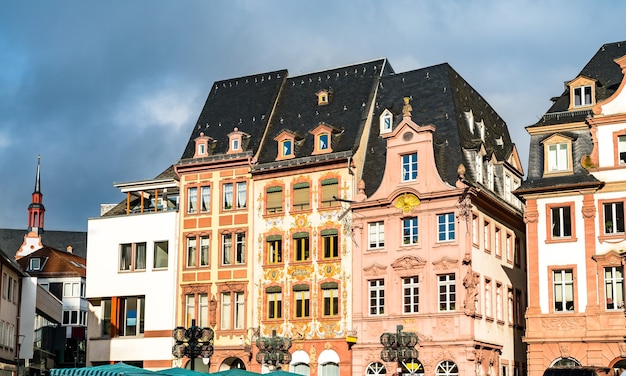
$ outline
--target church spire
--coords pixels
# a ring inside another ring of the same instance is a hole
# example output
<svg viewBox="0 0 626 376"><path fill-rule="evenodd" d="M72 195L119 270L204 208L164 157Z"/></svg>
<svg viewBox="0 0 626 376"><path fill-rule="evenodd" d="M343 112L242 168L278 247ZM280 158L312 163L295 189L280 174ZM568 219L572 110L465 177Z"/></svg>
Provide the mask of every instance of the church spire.
<svg viewBox="0 0 626 376"><path fill-rule="evenodd" d="M37 233L39 235L43 234L44 224L44 216L45 208L42 202L42 196L40 182L40 156L38 156L35 189L32 195L31 203L28 208L28 231Z"/></svg>

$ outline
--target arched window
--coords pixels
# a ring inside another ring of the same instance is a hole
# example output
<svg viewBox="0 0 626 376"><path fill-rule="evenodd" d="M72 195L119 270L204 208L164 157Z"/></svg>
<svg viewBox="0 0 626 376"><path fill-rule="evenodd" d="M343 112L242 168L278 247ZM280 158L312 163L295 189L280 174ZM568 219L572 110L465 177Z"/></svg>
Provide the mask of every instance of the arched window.
<svg viewBox="0 0 626 376"><path fill-rule="evenodd" d="M309 376L310 374L310 368L308 364L304 363L298 363L293 365L292 364L291 371L293 373L294 373L305 376Z"/></svg>
<svg viewBox="0 0 626 376"><path fill-rule="evenodd" d="M373 362L368 365L366 369L366 375L385 375L386 373L386 369L384 365L382 363L378 362Z"/></svg>
<svg viewBox="0 0 626 376"><path fill-rule="evenodd" d="M436 370L436 376L458 376L458 368L456 364L454 362L450 361L442 361L437 365Z"/></svg>
<svg viewBox="0 0 626 376"><path fill-rule="evenodd" d="M322 376L338 376L340 375L339 370L339 365L336 363L326 363L321 365L319 375Z"/></svg>
<svg viewBox="0 0 626 376"><path fill-rule="evenodd" d="M560 358L554 361L550 367L568 367L572 368L573 367L578 367L582 364L575 359L570 357L568 358Z"/></svg>

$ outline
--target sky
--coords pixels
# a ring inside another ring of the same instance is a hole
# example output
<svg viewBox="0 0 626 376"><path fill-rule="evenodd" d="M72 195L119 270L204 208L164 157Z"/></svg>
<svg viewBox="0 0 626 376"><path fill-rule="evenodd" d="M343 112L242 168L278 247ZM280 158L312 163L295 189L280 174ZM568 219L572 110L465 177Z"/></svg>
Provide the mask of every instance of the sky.
<svg viewBox="0 0 626 376"><path fill-rule="evenodd" d="M550 98L562 94L565 81L572 80L603 44L626 40L623 17L626 12L626 2L605 0L593 2L576 0L327 0L307 1L285 0L195 0L175 1L153 0L1 0L0 5L0 196L0 228L27 229L27 209L34 189L38 154L41 158L41 188L45 209L45 230L86 231L88 219L100 216L100 204L120 202L125 197L112 184L153 178L180 158L212 85L216 81L283 69L293 76L386 57L397 73L447 62L486 99L507 124L526 171L529 137L524 128L536 122L550 106Z"/></svg>

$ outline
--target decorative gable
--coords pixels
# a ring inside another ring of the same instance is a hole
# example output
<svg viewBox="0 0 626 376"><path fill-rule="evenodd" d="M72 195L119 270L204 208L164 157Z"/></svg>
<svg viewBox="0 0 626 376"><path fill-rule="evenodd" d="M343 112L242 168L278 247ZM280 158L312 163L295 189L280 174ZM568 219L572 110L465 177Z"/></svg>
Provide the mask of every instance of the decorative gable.
<svg viewBox="0 0 626 376"><path fill-rule="evenodd" d="M228 134L229 141L229 145L228 149L227 154L231 154L240 153L244 150L243 146L243 142L245 138L249 138L251 136L241 131L236 127L235 127L233 132Z"/></svg>
<svg viewBox="0 0 626 376"><path fill-rule="evenodd" d="M584 76L580 76L567 83L570 94L570 104L568 110L570 110L592 106L595 102L596 80Z"/></svg>
<svg viewBox="0 0 626 376"><path fill-rule="evenodd" d="M214 147L215 145L213 139L207 136L202 132L200 132L200 136L195 139L195 149L194 158L198 158L205 157L209 155L209 146Z"/></svg>
<svg viewBox="0 0 626 376"><path fill-rule="evenodd" d="M600 114L605 115L621 114L626 113L626 91L623 89L626 85L626 75L624 75L619 86L612 96L593 107L593 111L596 115ZM626 55L614 60L619 66L623 72L626 72Z"/></svg>
<svg viewBox="0 0 626 376"><path fill-rule="evenodd" d="M294 152L296 138L296 134L292 132L287 130L283 130L273 139L278 142L278 147L277 160L281 160L290 159L295 157L295 150Z"/></svg>
<svg viewBox="0 0 626 376"><path fill-rule="evenodd" d="M309 132L314 136L314 148L312 153L313 155L329 153L332 152L331 142L332 140L332 135L334 128L324 123L320 123L318 126Z"/></svg>

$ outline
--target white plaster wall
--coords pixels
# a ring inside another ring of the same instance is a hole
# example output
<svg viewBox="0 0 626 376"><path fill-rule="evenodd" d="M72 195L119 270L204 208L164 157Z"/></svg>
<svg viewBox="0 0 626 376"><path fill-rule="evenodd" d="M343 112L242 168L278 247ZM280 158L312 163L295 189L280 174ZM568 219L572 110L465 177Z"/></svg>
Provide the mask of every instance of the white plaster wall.
<svg viewBox="0 0 626 376"><path fill-rule="evenodd" d="M584 222L581 215L583 196L575 196L559 197L547 199L539 199L537 202L539 216L538 223L538 238L539 239L538 265L540 300L541 313L550 313L549 291L552 288L551 283L552 280L549 271L549 266L570 265L577 264L575 279L575 298L576 310L583 313L587 304L587 290L585 248L584 239L585 235ZM544 240L548 238L546 231L547 227L545 222L549 221L549 216L546 210L546 205L574 201L574 207L572 216L576 218L575 223L575 233L576 241L558 243L546 244Z"/></svg>
<svg viewBox="0 0 626 376"><path fill-rule="evenodd" d="M87 284L86 297L90 298L145 295L145 331L172 329L175 325L175 299L178 243L177 236L178 212L170 211L166 212L93 218L88 220ZM146 270L134 272L119 272L119 245L123 243L147 242ZM153 250L154 242L168 240L169 253L168 268L153 270ZM151 339L140 345L128 349L134 353L140 349L144 359L152 352L147 349L147 344ZM172 347L167 345L164 351L170 352Z"/></svg>

